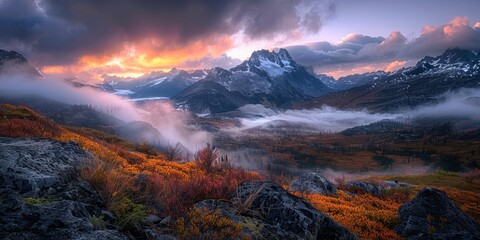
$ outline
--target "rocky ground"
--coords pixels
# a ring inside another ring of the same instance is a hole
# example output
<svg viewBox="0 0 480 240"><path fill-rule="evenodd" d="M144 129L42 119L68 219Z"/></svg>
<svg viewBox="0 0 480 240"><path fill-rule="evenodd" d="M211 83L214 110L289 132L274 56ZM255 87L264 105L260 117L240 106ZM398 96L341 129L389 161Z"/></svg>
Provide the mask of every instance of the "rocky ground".
<svg viewBox="0 0 480 240"><path fill-rule="evenodd" d="M399 210L400 224L395 227L395 230L402 236L408 239L459 239L480 239L480 226L473 218L466 214L454 204L451 200L447 198L445 192L432 188L425 188L417 193L416 197L411 201L404 204Z"/></svg>
<svg viewBox="0 0 480 240"><path fill-rule="evenodd" d="M5 239L128 239L133 237L120 232L111 223L109 229L98 229L92 218L101 216L108 222L114 222L115 215L107 211L100 195L86 182L80 179L78 173L82 165L93 159L93 155L86 152L73 142L65 143L51 140L0 138L0 214L0 236ZM239 186L238 195L228 203L211 200L200 202L196 206L204 210L221 209L224 215L242 224L243 232L248 236L259 239L357 239L356 236L327 216L321 213L304 200L289 193L280 186L273 183L261 182L248 182ZM173 237L160 234L155 230L163 221L155 215L147 215L142 228L147 239L174 239Z"/></svg>
<svg viewBox="0 0 480 240"><path fill-rule="evenodd" d="M0 239L83 239L133 239L131 235L121 232L115 224L115 215L107 210L100 194L79 177L79 170L95 157L91 154L85 151L73 142L66 143L52 140L0 138ZM314 207L307 201L290 193L281 186L270 182L246 182L238 186L237 193L229 200L205 200L196 204L196 208L208 212L219 211L222 216L240 225L243 234L254 239L359 239L354 234ZM418 192L416 197L399 208L399 223L395 228L395 232L408 239L480 239L480 225L452 202L442 191L430 187ZM289 190L298 192L317 193L325 195L333 194L339 189L326 178L316 173L307 173L291 183ZM163 219L155 215L147 215L142 224L143 239L176 239L170 235L162 235L161 227L173 222L171 218ZM381 186L363 181L345 182L346 186L360 188L369 193L377 195L381 193L382 188L401 187L403 183L385 181ZM99 227L94 220L101 217L108 225Z"/></svg>
<svg viewBox="0 0 480 240"><path fill-rule="evenodd" d="M128 239L128 237L117 230L97 230L91 221L91 216L114 216L105 210L100 195L87 183L78 178L78 168L86 161L94 157L82 149L74 142L66 143L50 140L0 138L0 235L2 239L60 239L76 239L80 240L93 239Z"/></svg>

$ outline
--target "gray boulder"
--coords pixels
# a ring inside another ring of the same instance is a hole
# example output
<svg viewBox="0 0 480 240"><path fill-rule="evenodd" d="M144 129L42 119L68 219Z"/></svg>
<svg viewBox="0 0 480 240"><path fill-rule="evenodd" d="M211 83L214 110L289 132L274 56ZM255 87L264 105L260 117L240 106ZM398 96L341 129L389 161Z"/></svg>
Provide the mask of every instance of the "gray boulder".
<svg viewBox="0 0 480 240"><path fill-rule="evenodd" d="M334 184L333 184L324 177L316 173L312 172L311 173L307 173L300 176L299 178L292 182L289 188L290 191L302 192L313 193L328 195L335 194L337 190Z"/></svg>
<svg viewBox="0 0 480 240"><path fill-rule="evenodd" d="M76 167L80 166L83 162L93 157L91 154L86 152L73 142L66 143L57 141L42 139L20 139L4 138L0 137L0 168L0 187L5 187L16 190L21 193L37 190L44 190L48 191L51 188L55 188L77 177Z"/></svg>
<svg viewBox="0 0 480 240"><path fill-rule="evenodd" d="M425 188L417 193L416 197L410 201L402 205L399 210L399 216L400 224L395 227L395 231L402 236L408 239L457 239L455 236L463 236L458 239L479 239L474 237L480 235L480 226L473 218L469 216L456 206L451 200L446 197L445 192L432 188Z"/></svg>
<svg viewBox="0 0 480 240"><path fill-rule="evenodd" d="M344 186L358 188L363 190L371 194L380 195L382 189L378 186L372 183L364 181L351 181L344 184L346 185Z"/></svg>
<svg viewBox="0 0 480 240"><path fill-rule="evenodd" d="M295 196L289 193L280 186L276 184L268 182L248 182L240 185L237 190L239 194L231 203L212 200L206 200L196 205L196 207L211 210L219 210L223 216L241 224L246 235L256 239L358 239L355 235L324 214L320 212L309 203L303 199Z"/></svg>
<svg viewBox="0 0 480 240"><path fill-rule="evenodd" d="M92 158L92 155L86 152L73 142L67 143L43 139L22 139L0 138L0 233L1 239L49 239L53 240L60 239L106 239L118 240L129 239L128 237L115 229L109 230L96 229L90 221L91 216L100 216L103 205L100 195L87 183L78 178L78 167L86 161Z"/></svg>
<svg viewBox="0 0 480 240"><path fill-rule="evenodd" d="M401 187L408 187L415 186L415 185L407 183L406 183L395 181L383 180L385 181L381 181L381 185L388 189L392 188Z"/></svg>

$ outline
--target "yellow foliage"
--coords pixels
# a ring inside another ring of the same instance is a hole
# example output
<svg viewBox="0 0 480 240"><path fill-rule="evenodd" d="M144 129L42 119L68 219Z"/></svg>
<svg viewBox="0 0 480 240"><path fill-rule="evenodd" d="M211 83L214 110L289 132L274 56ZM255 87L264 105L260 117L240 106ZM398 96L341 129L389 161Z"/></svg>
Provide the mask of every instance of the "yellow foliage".
<svg viewBox="0 0 480 240"><path fill-rule="evenodd" d="M185 218L179 218L176 222L176 229L178 236L182 239L203 239L207 240L224 239L240 239L244 240L249 239L248 237L243 235L241 231L242 228L240 224L235 222L228 218L222 216L219 211L211 211L195 208L188 212Z"/></svg>
<svg viewBox="0 0 480 240"><path fill-rule="evenodd" d="M478 192L468 191L454 188L450 187L437 187L437 188L446 192L447 197L451 199L455 204L468 214L473 217L476 221L480 222L480 193Z"/></svg>
<svg viewBox="0 0 480 240"><path fill-rule="evenodd" d="M362 239L400 239L402 238L393 231L393 227L398 221L397 211L401 204L390 200L384 200L370 194L363 194L351 196L341 190L334 195L327 196L319 194L312 194L302 195L320 211L326 214L353 232Z"/></svg>

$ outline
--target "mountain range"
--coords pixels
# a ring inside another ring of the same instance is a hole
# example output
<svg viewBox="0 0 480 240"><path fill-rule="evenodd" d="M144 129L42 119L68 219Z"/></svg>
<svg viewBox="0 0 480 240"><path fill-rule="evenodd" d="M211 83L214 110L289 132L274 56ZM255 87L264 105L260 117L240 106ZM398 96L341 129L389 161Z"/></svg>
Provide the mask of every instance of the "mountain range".
<svg viewBox="0 0 480 240"><path fill-rule="evenodd" d="M128 95L129 97L136 98L163 97L173 97L183 90L197 81L204 78L207 74L207 70L197 70L190 73L183 70L179 70L174 68L168 72L157 71L146 74L138 78L131 80L123 81L119 78L107 78L104 83L109 85L116 89L120 89L121 90L116 92L119 94Z"/></svg>
<svg viewBox="0 0 480 240"><path fill-rule="evenodd" d="M448 49L442 55L435 57L427 56L422 59L414 66L400 69L394 72L383 74L362 85L351 88L293 104L294 108L316 108L327 105L343 109L366 109L376 112L390 112L415 107L422 104L435 103L442 100L437 97L445 92L452 91L462 88L480 88L480 51L456 49Z"/></svg>
<svg viewBox="0 0 480 240"><path fill-rule="evenodd" d="M442 101L437 97L442 93L462 88L480 88L480 52L475 50L449 49L437 57L426 56L415 65L392 72L379 71L342 77L337 80L324 74L316 74L309 68L297 64L285 49L281 49L277 52L262 50L253 52L251 57L237 66L227 70L219 67L208 70L198 70L191 72L175 69L168 72L152 72L135 79L126 80L114 77L107 77L103 83L94 85L86 84L76 79L65 80L77 87L90 87L134 98L168 97L174 101L179 109L189 110L195 113L212 114L231 111L247 104L262 104L268 107L290 107L298 109L318 108L327 105L343 109L366 109L376 112L391 112L424 104ZM24 73L37 77L42 76L21 54L11 51L0 50L0 74Z"/></svg>
<svg viewBox="0 0 480 240"><path fill-rule="evenodd" d="M324 74L316 74L316 77L328 86L333 89L337 91L345 90L351 88L358 86L364 85L371 81L376 80L387 75L387 73L383 71L377 71L373 72L369 72L360 74L355 74L341 77L336 80L332 77Z"/></svg>
<svg viewBox="0 0 480 240"><path fill-rule="evenodd" d="M296 63L285 49L281 49L277 52L262 50L253 52L250 58L239 65L229 70L217 67L209 70L198 70L191 72L175 69L168 72L153 72L134 79L125 80L113 77L109 77L104 81L104 85L113 87L116 94L125 95L131 98L144 98L167 97L173 99L179 108L198 113L217 113L230 111L247 104L263 104L269 106L279 106L296 101L309 99L334 91L302 66Z"/></svg>

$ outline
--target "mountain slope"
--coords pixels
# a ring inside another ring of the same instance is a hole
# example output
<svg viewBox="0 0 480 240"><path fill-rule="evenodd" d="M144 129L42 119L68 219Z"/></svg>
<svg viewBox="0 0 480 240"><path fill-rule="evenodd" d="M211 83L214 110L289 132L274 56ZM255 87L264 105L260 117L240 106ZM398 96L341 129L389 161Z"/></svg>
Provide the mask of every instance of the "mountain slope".
<svg viewBox="0 0 480 240"><path fill-rule="evenodd" d="M307 72L305 68L296 63L285 49L280 49L277 53L264 50L253 52L250 58L239 65L229 70L218 68L212 69L205 78L192 85L173 98L181 106L194 112L201 113L218 113L233 110L248 103L278 106L295 101L302 100L323 95L333 91L314 76Z"/></svg>
<svg viewBox="0 0 480 240"><path fill-rule="evenodd" d="M415 66L404 68L369 82L367 84L342 91L333 93L310 100L294 104L294 108L316 108L324 105L328 105L344 109L360 109L365 108L372 111L385 112L399 110L405 108L409 108L428 103L434 103L439 101L438 96L445 92L462 88L476 88L480 87L480 56L478 51L473 51L457 49L449 49L439 56L435 57L428 56L419 61Z"/></svg>
<svg viewBox="0 0 480 240"><path fill-rule="evenodd" d="M329 87L335 90L340 91L359 86L364 85L370 82L378 79L387 75L387 73L383 71L377 71L375 72L370 72L359 74L355 74L342 77L336 80L332 77L328 76L324 74L316 74L316 77Z"/></svg>
<svg viewBox="0 0 480 240"><path fill-rule="evenodd" d="M41 77L41 75L34 67L29 64L27 59L23 56L15 51L6 51L0 49L0 74L19 74L31 76L36 77Z"/></svg>

